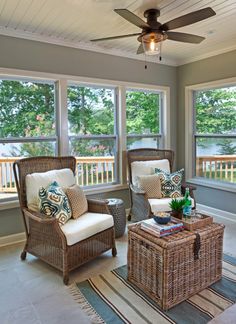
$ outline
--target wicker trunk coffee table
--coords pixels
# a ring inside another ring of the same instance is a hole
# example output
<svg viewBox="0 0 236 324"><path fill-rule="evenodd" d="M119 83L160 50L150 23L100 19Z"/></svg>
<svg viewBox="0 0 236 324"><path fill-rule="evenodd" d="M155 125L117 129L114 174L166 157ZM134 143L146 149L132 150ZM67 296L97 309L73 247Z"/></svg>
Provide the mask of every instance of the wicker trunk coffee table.
<svg viewBox="0 0 236 324"><path fill-rule="evenodd" d="M222 252L224 225L214 223L193 232L185 230L176 234L170 235L162 238L158 238L142 230L139 224L131 225L128 232L128 280L139 288L156 302L162 309L166 310L183 301L217 281L222 277Z"/></svg>

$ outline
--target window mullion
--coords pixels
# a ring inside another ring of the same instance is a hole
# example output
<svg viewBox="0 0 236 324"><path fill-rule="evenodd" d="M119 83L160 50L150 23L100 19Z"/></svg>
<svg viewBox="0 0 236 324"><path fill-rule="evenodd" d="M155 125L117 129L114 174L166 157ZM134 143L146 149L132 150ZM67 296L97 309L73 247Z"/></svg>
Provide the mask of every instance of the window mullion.
<svg viewBox="0 0 236 324"><path fill-rule="evenodd" d="M58 154L59 156L68 155L69 151L69 147L68 126L68 119L67 98L67 80L65 79L61 79L57 82L56 101L56 114L57 128L57 132L59 141L58 150Z"/></svg>
<svg viewBox="0 0 236 324"><path fill-rule="evenodd" d="M119 176L121 184L126 184L127 182L127 178L126 157L126 87L124 86L120 86L118 91L117 110L117 115L118 135L119 139L118 144L118 151L119 153L118 158Z"/></svg>

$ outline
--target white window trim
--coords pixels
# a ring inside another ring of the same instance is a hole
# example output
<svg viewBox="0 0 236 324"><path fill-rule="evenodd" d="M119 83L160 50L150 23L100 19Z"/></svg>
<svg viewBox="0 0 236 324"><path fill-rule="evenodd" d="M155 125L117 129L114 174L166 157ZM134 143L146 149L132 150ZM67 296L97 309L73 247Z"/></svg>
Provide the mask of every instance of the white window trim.
<svg viewBox="0 0 236 324"><path fill-rule="evenodd" d="M206 187L218 189L231 192L236 192L236 185L232 183L224 182L220 181L195 177L194 176L193 164L194 160L193 141L193 106L194 100L193 95L194 91L209 89L220 88L218 87L236 86L236 77L225 79L220 80L187 86L185 88L185 169L186 181L187 181L193 184L205 186Z"/></svg>
<svg viewBox="0 0 236 324"><path fill-rule="evenodd" d="M57 88L59 98L59 102L56 102L57 116L57 123L59 127L58 133L59 137L58 141L59 145L59 153L62 155L68 155L68 147L69 139L66 135L68 126L66 121L67 113L66 106L67 84L71 82L86 85L93 85L109 87L117 87L118 89L119 104L117 108L119 141L118 145L119 149L119 159L118 157L119 166L120 184L108 185L105 184L104 187L87 189L84 190L90 194L102 193L103 192L121 190L127 188L126 152L126 89L130 88L140 90L159 91L163 93L163 125L162 129L163 141L163 147L167 149L171 149L170 142L170 87L132 82L83 77L79 76L57 74L53 73L48 73L33 71L5 68L0 68L0 77L4 78L15 79L19 78L20 80L27 79L25 80L34 79L32 80L52 81L57 83ZM13 200L15 201L0 202L0 210L7 208L13 208L18 206L18 200ZM60 113L58 115L58 109Z"/></svg>

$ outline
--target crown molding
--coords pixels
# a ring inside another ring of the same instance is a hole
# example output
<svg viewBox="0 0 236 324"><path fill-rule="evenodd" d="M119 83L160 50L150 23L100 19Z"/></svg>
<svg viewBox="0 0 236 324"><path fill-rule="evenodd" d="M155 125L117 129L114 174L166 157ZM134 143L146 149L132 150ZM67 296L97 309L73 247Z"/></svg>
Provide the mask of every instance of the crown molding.
<svg viewBox="0 0 236 324"><path fill-rule="evenodd" d="M105 54L123 57L129 58L141 61L148 62L165 65L177 66L175 61L164 58L162 58L162 61L159 61L158 58L159 57L147 56L145 61L145 56L141 54L139 55L121 50L115 49L106 49L99 46L94 43L88 42L84 42L80 41L78 42L66 41L66 40L49 36L44 36L25 31L18 31L14 29L7 27L0 26L0 35L13 37L30 40L35 41L52 44L62 46L85 50Z"/></svg>
<svg viewBox="0 0 236 324"><path fill-rule="evenodd" d="M236 50L236 45L232 45L234 46L226 47L226 48L213 51L210 52L205 54L195 56L190 59L190 58L183 59L181 60L177 60L176 62L176 66L179 66L191 63L205 59L222 54L235 50Z"/></svg>

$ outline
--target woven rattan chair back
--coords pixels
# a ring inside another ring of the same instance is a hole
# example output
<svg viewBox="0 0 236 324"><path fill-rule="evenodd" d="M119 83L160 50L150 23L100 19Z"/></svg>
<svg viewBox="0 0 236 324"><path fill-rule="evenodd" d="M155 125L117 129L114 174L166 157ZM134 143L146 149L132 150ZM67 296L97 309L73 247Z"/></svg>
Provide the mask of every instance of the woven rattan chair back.
<svg viewBox="0 0 236 324"><path fill-rule="evenodd" d="M23 250L21 254L21 259L25 261L28 252L39 258L63 272L63 280L66 285L69 281L69 272L99 255L104 252L112 248L112 255L115 256L116 252L114 230L114 226L108 228L82 240L72 245L68 245L66 237L61 228L57 219L53 217L49 218L39 212L27 209L26 188L26 184L25 179L28 174L46 172L52 170L57 170L67 168L71 169L74 174L76 169L76 159L70 156L68 157L36 157L21 159L15 162L13 166L14 174L17 187L21 210L23 217L26 235L26 242ZM88 199L88 211L92 214L101 213L105 214L109 213L106 202L97 200Z"/></svg>
<svg viewBox="0 0 236 324"><path fill-rule="evenodd" d="M172 171L173 164L174 158L174 152L171 150L158 149L150 148L143 148L139 149L135 149L129 150L127 151L128 171L129 180L132 185L132 174L131 163L135 161L144 161L155 160L168 159L169 161L170 167L170 171Z"/></svg>
<svg viewBox="0 0 236 324"><path fill-rule="evenodd" d="M75 173L76 162L75 158L71 156L61 157L41 157L34 157L21 159L15 162L13 166L14 174L21 208L27 208L26 189L26 185L25 181L26 175L34 173L46 172L51 170L58 169L69 168Z"/></svg>

